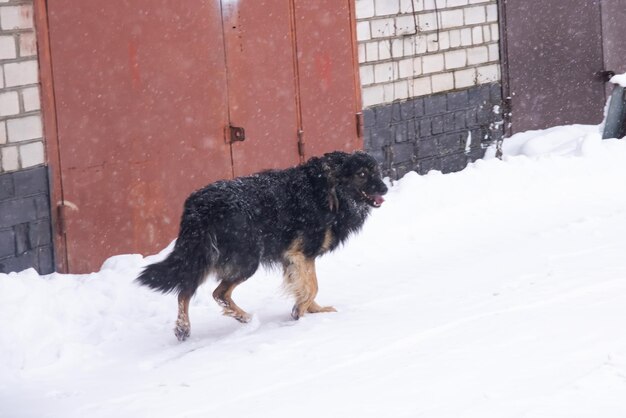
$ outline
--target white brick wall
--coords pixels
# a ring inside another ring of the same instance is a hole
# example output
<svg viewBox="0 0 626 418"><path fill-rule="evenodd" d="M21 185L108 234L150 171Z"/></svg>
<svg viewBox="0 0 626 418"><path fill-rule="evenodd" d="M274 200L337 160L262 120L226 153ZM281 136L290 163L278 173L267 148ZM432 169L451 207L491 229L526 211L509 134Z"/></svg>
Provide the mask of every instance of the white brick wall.
<svg viewBox="0 0 626 418"><path fill-rule="evenodd" d="M497 5L497 0L356 0L357 32L363 91L363 103L365 107L391 102L397 100L470 87L479 84L500 80Z"/></svg>
<svg viewBox="0 0 626 418"><path fill-rule="evenodd" d="M0 173L28 168L46 163L43 136L38 69L36 34L34 28L32 0L0 0Z"/></svg>

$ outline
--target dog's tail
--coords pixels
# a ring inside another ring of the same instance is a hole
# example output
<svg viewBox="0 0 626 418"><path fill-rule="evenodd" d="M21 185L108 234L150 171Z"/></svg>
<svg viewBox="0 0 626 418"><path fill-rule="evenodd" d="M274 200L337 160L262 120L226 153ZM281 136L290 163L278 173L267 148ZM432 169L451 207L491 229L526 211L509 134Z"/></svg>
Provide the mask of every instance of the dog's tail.
<svg viewBox="0 0 626 418"><path fill-rule="evenodd" d="M209 239L209 245L205 245L196 235L193 239L180 235L175 244L173 251L162 261L149 265L141 272L136 281L155 290L165 293L174 292L178 294L185 293L192 295L208 274L218 253L213 239Z"/></svg>

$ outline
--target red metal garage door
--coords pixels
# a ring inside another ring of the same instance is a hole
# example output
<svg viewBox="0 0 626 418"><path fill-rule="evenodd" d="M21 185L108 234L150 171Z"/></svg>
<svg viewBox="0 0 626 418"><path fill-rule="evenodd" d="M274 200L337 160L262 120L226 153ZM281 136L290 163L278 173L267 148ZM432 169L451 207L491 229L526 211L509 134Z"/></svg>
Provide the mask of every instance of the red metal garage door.
<svg viewBox="0 0 626 418"><path fill-rule="evenodd" d="M95 0L83 0L79 7L73 0L48 0L48 11L53 77L57 113L60 171L65 209L65 222L67 265L72 272L84 272L98 267L105 258L116 253L155 252L176 235L183 200L190 191L210 181L231 176L230 151L223 138L223 127L227 125L225 73L219 4L199 0L182 2L146 0L130 0L112 3Z"/></svg>
<svg viewBox="0 0 626 418"><path fill-rule="evenodd" d="M124 0L120 2L82 1L79 8L70 0L37 0L40 12L47 8L49 31L49 57L42 56L44 103L49 156L54 178L53 205L61 204L63 225L55 229L57 265L60 271L85 272L98 268L103 260L116 253L155 253L176 236L183 201L191 191L214 180L255 172L261 169L292 166L305 158L335 149L354 150L362 147L356 131L356 116L359 106L357 66L354 48L354 16L350 0L313 2L299 0L213 1ZM245 140L231 142L231 127L245 129ZM308 147L297 146L303 129Z"/></svg>
<svg viewBox="0 0 626 418"><path fill-rule="evenodd" d="M270 0L238 1L228 0L223 2L224 33L225 39L228 82L229 114L231 125L245 129L245 140L232 143L233 167L235 176L256 172L262 169L284 167L297 164L299 160L296 135L298 128L296 104L296 84L292 40L290 0Z"/></svg>
<svg viewBox="0 0 626 418"><path fill-rule="evenodd" d="M363 148L357 130L357 115L360 111L360 85L357 77L358 67L353 29L354 13L352 0L321 0L313 1L297 0L295 4L295 26L296 30L303 136L306 144L305 151L306 156L317 155L334 150L350 151Z"/></svg>

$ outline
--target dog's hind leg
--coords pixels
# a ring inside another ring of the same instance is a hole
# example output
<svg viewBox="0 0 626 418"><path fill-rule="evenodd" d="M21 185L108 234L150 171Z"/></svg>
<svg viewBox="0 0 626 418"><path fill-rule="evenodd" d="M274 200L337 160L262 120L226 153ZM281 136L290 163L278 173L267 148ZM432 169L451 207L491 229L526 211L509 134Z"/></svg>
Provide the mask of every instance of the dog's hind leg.
<svg viewBox="0 0 626 418"><path fill-rule="evenodd" d="M185 291L181 291L178 296L178 315L174 332L176 336L179 341L184 341L189 337L190 333L190 325L188 309L190 300L194 292Z"/></svg>
<svg viewBox="0 0 626 418"><path fill-rule="evenodd" d="M296 300L295 304L292 310L292 317L297 320L306 313L336 312L336 309L330 306L323 307L314 302L318 292L318 285L315 268L315 259L307 257L300 253L290 251L287 255L287 259L284 263L284 281L286 289L295 296Z"/></svg>
<svg viewBox="0 0 626 418"><path fill-rule="evenodd" d="M225 280L222 280L213 293L213 297L216 301L223 309L223 314L234 318L240 322L245 323L249 322L251 318L249 314L236 305L231 296L235 287L242 283L246 279L237 281Z"/></svg>

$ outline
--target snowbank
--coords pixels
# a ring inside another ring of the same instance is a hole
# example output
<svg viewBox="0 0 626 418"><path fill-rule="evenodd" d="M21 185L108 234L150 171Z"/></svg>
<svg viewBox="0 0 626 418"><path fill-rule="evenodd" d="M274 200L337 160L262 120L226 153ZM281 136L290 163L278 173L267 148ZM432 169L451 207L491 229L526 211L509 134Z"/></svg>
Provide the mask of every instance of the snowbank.
<svg viewBox="0 0 626 418"><path fill-rule="evenodd" d="M486 158L455 174L407 175L393 185L382 209L376 210L362 232L344 247L319 261L320 303L337 306L339 313L309 315L296 322L290 319L291 302L280 294L280 272L263 270L235 291L235 301L255 316L247 326L222 316L210 295L213 286L204 285L191 305L192 336L186 343L178 343L172 333L176 310L175 298L138 287L132 281L143 266L156 258L125 254L107 260L100 272L82 276L57 274L41 277L31 270L0 276L0 417L244 417L257 416L416 417L623 417L626 413L626 340L623 323L626 313L626 193L626 141L600 141L598 127L575 125L519 134L504 142L504 159Z"/></svg>

